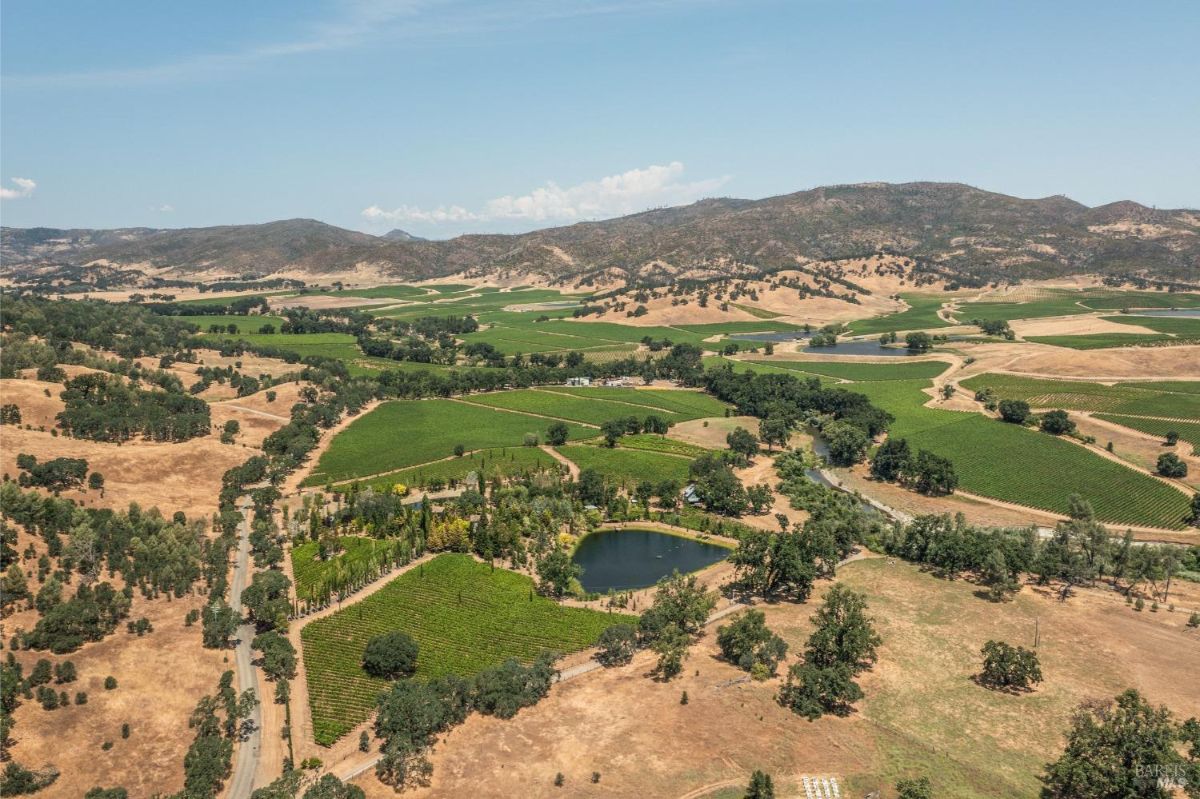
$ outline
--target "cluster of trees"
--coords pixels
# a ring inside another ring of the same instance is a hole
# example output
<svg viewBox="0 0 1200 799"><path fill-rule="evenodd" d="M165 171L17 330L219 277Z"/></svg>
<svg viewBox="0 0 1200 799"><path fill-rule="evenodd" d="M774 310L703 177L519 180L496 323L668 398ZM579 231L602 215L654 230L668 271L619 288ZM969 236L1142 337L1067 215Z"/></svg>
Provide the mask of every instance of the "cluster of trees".
<svg viewBox="0 0 1200 799"><path fill-rule="evenodd" d="M306 775L304 771L291 769L287 769L283 775L269 785L254 791L251 795L251 799L365 799L365 792L360 788L352 784L344 783L335 775L327 773L318 777Z"/></svg>
<svg viewBox="0 0 1200 799"><path fill-rule="evenodd" d="M1070 497L1070 519L1059 523L1051 537L1042 540L1034 528L987 528L968 525L962 516L938 515L919 516L907 525L896 525L879 533L875 544L889 554L931 566L936 573L951 580L967 573L987 587L990 598L1000 601L1019 589L1022 576L1029 573L1041 586L1059 580L1065 597L1073 586L1091 584L1103 576L1131 595L1145 585L1153 595L1167 602L1172 578L1192 562L1192 552L1173 545L1135 544L1131 532L1117 538L1095 518L1091 505L1077 496Z"/></svg>
<svg viewBox="0 0 1200 799"><path fill-rule="evenodd" d="M612 419L604 422L601 426L601 431L607 446L614 447L622 436L627 434L634 435L642 433L665 434L670 429L670 424L657 415L650 415L641 420L632 415L622 419ZM558 426L552 425L551 432L555 432L555 439L557 439ZM567 429L562 425L562 433Z"/></svg>
<svg viewBox="0 0 1200 799"><path fill-rule="evenodd" d="M1181 795L1196 796L1200 780L1200 722L1193 718L1180 723L1166 707L1150 705L1136 690L1130 689L1117 696L1113 702L1083 704L1077 711L1068 730L1065 750L1047 769L1043 777L1042 799L1083 799L1087 797L1153 797L1157 799Z"/></svg>
<svg viewBox="0 0 1200 799"><path fill-rule="evenodd" d="M952 461L927 450L920 450L914 454L905 438L889 438L877 450L871 460L870 471L875 478L886 481L897 481L921 493L933 495L944 495L953 493L958 483L958 477Z"/></svg>
<svg viewBox="0 0 1200 799"><path fill-rule="evenodd" d="M1040 430L1055 435L1069 435L1074 433L1076 429L1075 422L1069 418L1069 414L1061 409L1049 411L1039 417L1033 414L1029 405L1025 400L1002 399L998 403L1000 418L1004 421L1016 424L1025 425L1030 424L1036 421ZM977 400L981 394L977 392Z"/></svg>
<svg viewBox="0 0 1200 799"><path fill-rule="evenodd" d="M981 331L987 335L1002 337L1010 341L1015 340L1015 333L1010 326L1008 320L982 320L977 318L970 320L970 323L979 327Z"/></svg>
<svg viewBox="0 0 1200 799"><path fill-rule="evenodd" d="M683 576L676 573L659 581L652 605L641 616L636 626L620 623L608 627L598 639L596 660L606 667L613 667L629 663L639 647L647 647L659 656L653 673L663 680L668 680L680 673L688 648L703 627L716 602L716 595L704 589L694 575Z"/></svg>
<svg viewBox="0 0 1200 799"><path fill-rule="evenodd" d="M395 682L389 691L380 696L375 724L376 735L382 740L381 757L376 766L376 773L380 780L399 790L407 786L427 784L433 769L428 757L437 735L463 722L472 711L509 719L523 708L535 704L547 695L557 671L554 665L560 656L555 652L542 652L527 666L513 659L481 672L470 680L453 675L426 681L406 679Z"/></svg>
<svg viewBox="0 0 1200 799"><path fill-rule="evenodd" d="M745 457L730 450L724 453L718 452L706 454L694 460L689 466L689 472L697 497L709 511L723 515L736 517L748 512L757 514L765 512L772 505L772 493L770 487L765 484L746 487L733 471L730 465Z"/></svg>
<svg viewBox="0 0 1200 799"><path fill-rule="evenodd" d="M29 454L19 453L15 462L20 472L17 482L20 487L42 487L54 492L82 488L88 476L88 462L84 459L59 457L40 463L36 457ZM94 477L90 482L98 489L103 487L103 476L98 473L93 473Z"/></svg>
<svg viewBox="0 0 1200 799"><path fill-rule="evenodd" d="M853 677L872 666L877 658L877 647L882 642L866 612L867 604L864 596L837 583L827 594L823 605L812 618L815 628L806 645L802 662L792 665L778 695L779 703L812 721L826 713L848 715L854 703L864 696Z"/></svg>
<svg viewBox="0 0 1200 799"><path fill-rule="evenodd" d="M211 417L208 404L181 391L152 391L129 385L118 377L92 373L77 376L68 381L61 395L66 407L58 415L59 424L67 434L75 437L108 442L126 441L138 433L156 441L183 441L210 433Z"/></svg>

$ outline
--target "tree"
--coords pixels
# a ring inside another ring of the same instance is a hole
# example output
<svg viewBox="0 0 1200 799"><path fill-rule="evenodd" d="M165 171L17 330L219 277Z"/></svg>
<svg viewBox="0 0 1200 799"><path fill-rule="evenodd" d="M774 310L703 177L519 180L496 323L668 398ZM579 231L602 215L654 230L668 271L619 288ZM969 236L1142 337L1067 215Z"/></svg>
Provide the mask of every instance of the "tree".
<svg viewBox="0 0 1200 799"><path fill-rule="evenodd" d="M1024 424L1028 419L1031 413L1030 407L1028 403L1021 400L1003 399L999 403L999 411L1001 419L1007 422L1018 424Z"/></svg>
<svg viewBox="0 0 1200 799"><path fill-rule="evenodd" d="M669 680L681 673L683 660L686 656L691 639L689 635L676 626L667 626L650 642L650 648L659 656L654 670L663 680Z"/></svg>
<svg viewBox="0 0 1200 799"><path fill-rule="evenodd" d="M1188 520L1192 525L1200 526L1200 491L1193 494L1190 507L1190 516Z"/></svg>
<svg viewBox="0 0 1200 799"><path fill-rule="evenodd" d="M627 428L624 420L618 419L612 419L604 422L601 426L601 432L604 437L606 446L610 447L615 447L617 442L621 436L625 434Z"/></svg>
<svg viewBox="0 0 1200 799"><path fill-rule="evenodd" d="M912 779L901 779L896 782L897 799L933 799L932 787L929 778L922 776L923 777Z"/></svg>
<svg viewBox="0 0 1200 799"><path fill-rule="evenodd" d="M582 568L572 560L566 550L555 548L537 562L537 571L539 578L538 588L539 592L545 595L560 598L570 591L573 583L582 573Z"/></svg>
<svg viewBox="0 0 1200 799"><path fill-rule="evenodd" d="M957 473L952 462L947 458L936 455L927 450L920 450L910 462L902 474L902 481L921 493L931 495L947 495L953 493L958 483Z"/></svg>
<svg viewBox="0 0 1200 799"><path fill-rule="evenodd" d="M877 450L871 461L870 470L873 477L886 481L896 481L908 469L912 456L907 440L902 438L888 438Z"/></svg>
<svg viewBox="0 0 1200 799"><path fill-rule="evenodd" d="M796 532L779 534L747 530L739 539L738 545L729 558L735 567L735 581L741 589L769 598L786 594L796 601L807 601L818 573L813 553L804 534Z"/></svg>
<svg viewBox="0 0 1200 799"><path fill-rule="evenodd" d="M726 435L726 441L730 450L748 460L753 458L758 453L759 445L757 437L744 428L739 426Z"/></svg>
<svg viewBox="0 0 1200 799"><path fill-rule="evenodd" d="M870 441L866 433L856 425L840 421L826 424L821 432L827 443L830 462L837 466L850 466L862 460L868 448Z"/></svg>
<svg viewBox="0 0 1200 799"><path fill-rule="evenodd" d="M787 445L790 434L790 428L786 420L782 418L764 418L760 420L759 431L759 437L771 450L775 444L782 448Z"/></svg>
<svg viewBox="0 0 1200 799"><path fill-rule="evenodd" d="M752 775L750 782L744 795L744 799L775 799L775 792L771 776L760 770L755 770Z"/></svg>
<svg viewBox="0 0 1200 799"><path fill-rule="evenodd" d="M1179 433L1174 430L1169 430L1165 436L1165 444L1168 446L1175 446L1179 440Z"/></svg>
<svg viewBox="0 0 1200 799"><path fill-rule="evenodd" d="M816 627L808 641L805 652L805 662L819 668L828 668L842 663L855 674L873 664L877 657L876 650L881 641L874 629L871 619L866 615L867 605L865 596L837 583L827 594L823 606L811 617Z"/></svg>
<svg viewBox="0 0 1200 799"><path fill-rule="evenodd" d="M1174 453L1164 453L1158 456L1156 468L1159 474L1166 477L1173 478L1182 478L1187 476L1188 472L1188 467L1187 463L1183 461Z"/></svg>
<svg viewBox="0 0 1200 799"><path fill-rule="evenodd" d="M207 648L225 648L237 628L239 621L235 612L222 600L218 600L214 603L204 607L202 615L202 638L203 646Z"/></svg>
<svg viewBox="0 0 1200 799"><path fill-rule="evenodd" d="M778 665L786 655L788 646L782 639L767 628L764 613L758 610L748 610L741 614L729 625L721 626L718 631L717 640L723 657L743 670L760 673L765 676L774 674Z"/></svg>
<svg viewBox="0 0 1200 799"><path fill-rule="evenodd" d="M296 674L296 653L294 647L288 639L275 630L269 631L256 635L252 642L252 648L262 652L263 669L269 678L276 680L289 680L294 678Z"/></svg>
<svg viewBox="0 0 1200 799"><path fill-rule="evenodd" d="M419 649L417 643L406 633L399 631L392 631L370 639L364 651L362 664L365 671L372 676L390 680L394 680L411 676L416 670Z"/></svg>
<svg viewBox="0 0 1200 799"><path fill-rule="evenodd" d="M929 351L933 346L934 342L932 336L924 332L911 332L906 335L906 346L910 351L923 352Z"/></svg>
<svg viewBox="0 0 1200 799"><path fill-rule="evenodd" d="M1033 685L1043 680L1040 665L1036 653L1021 646L1014 647L1004 642L991 640L982 647L983 665L979 680L982 685L991 688L1012 691L1022 691L1031 690Z"/></svg>
<svg viewBox="0 0 1200 799"><path fill-rule="evenodd" d="M861 689L853 680L854 673L848 665L839 663L828 667L820 667L806 662L793 665L789 670L787 678L780 690L778 700L782 705L812 721L827 713L843 716L849 714L852 705L863 697Z"/></svg>
<svg viewBox="0 0 1200 799"><path fill-rule="evenodd" d="M521 709L535 704L547 695L557 673L554 665L560 657L559 653L542 651L530 666L526 666L514 658L509 659L497 666L485 670L476 675L471 695L471 702L475 709L486 715L494 715L503 719L512 718Z"/></svg>
<svg viewBox="0 0 1200 799"><path fill-rule="evenodd" d="M989 599L997 602L1002 601L1011 594L1019 590L1019 584L1015 578L1002 550L998 548L993 548L985 560L980 572L981 581L988 589Z"/></svg>
<svg viewBox="0 0 1200 799"><path fill-rule="evenodd" d="M1049 765L1043 779L1042 799L1090 799L1094 797L1149 797L1167 799L1172 793L1158 784L1158 778L1189 775L1195 777L1195 762L1190 764L1176 748L1176 741L1186 733L1192 745L1191 756L1197 755L1195 739L1188 731L1188 725L1177 726L1168 708L1151 706L1136 690L1130 689L1116 697L1115 702L1083 704L1077 711L1068 732L1065 750L1058 760Z"/></svg>
<svg viewBox="0 0 1200 799"><path fill-rule="evenodd" d="M632 659L637 647L637 633L634 627L628 624L620 623L609 626L601 633L597 641L598 651L595 659L603 666L608 667L628 664Z"/></svg>
<svg viewBox="0 0 1200 799"><path fill-rule="evenodd" d="M1065 410L1052 410L1042 416L1039 424L1041 431L1055 435L1061 435L1073 433L1076 428L1075 422L1071 420Z"/></svg>
<svg viewBox="0 0 1200 799"><path fill-rule="evenodd" d="M242 600L252 619L259 625L266 628L274 628L287 631L287 618L291 608L288 592L290 581L281 571L269 570L255 573L249 586L243 591Z"/></svg>
<svg viewBox="0 0 1200 799"><path fill-rule="evenodd" d="M597 506L603 506L606 502L607 489L602 475L596 470L592 468L585 468L580 472L576 486L576 492L581 502Z"/></svg>
<svg viewBox="0 0 1200 799"><path fill-rule="evenodd" d="M560 421L552 423L547 429L546 434L546 443L552 446L561 446L567 442L569 435L569 427L563 422Z"/></svg>
<svg viewBox="0 0 1200 799"><path fill-rule="evenodd" d="M88 489L102 491L105 484L105 478L100 472L92 471L88 478Z"/></svg>

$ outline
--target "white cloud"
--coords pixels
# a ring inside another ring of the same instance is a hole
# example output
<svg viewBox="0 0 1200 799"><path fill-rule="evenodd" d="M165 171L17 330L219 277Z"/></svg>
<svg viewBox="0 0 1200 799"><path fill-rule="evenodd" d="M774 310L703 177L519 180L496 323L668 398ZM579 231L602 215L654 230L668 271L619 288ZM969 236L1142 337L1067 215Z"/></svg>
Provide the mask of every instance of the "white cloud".
<svg viewBox="0 0 1200 799"><path fill-rule="evenodd" d="M710 195L728 181L728 176L687 182L681 179L685 170L682 162L674 161L664 165L654 165L563 188L553 181L526 194L518 196L508 195L489 200L481 211L471 211L459 205L442 206L432 209L403 205L389 211L374 204L361 212L370 221L394 223L413 222L432 224L505 220L520 220L536 222L571 222L626 215L655 207L686 204Z"/></svg>
<svg viewBox="0 0 1200 799"><path fill-rule="evenodd" d="M15 177L10 180L17 188L0 187L0 198L5 199L17 199L31 196L36 188L36 182L27 178Z"/></svg>
<svg viewBox="0 0 1200 799"><path fill-rule="evenodd" d="M173 213L175 210L174 206L170 204L162 204L151 208L160 213Z"/></svg>

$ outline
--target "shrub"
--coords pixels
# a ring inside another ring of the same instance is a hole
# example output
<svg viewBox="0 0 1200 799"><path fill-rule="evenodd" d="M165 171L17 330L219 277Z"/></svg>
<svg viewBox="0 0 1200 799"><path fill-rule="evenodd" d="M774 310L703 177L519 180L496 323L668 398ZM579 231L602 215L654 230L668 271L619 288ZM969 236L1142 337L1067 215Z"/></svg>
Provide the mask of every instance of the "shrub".
<svg viewBox="0 0 1200 799"><path fill-rule="evenodd" d="M1004 421L1016 424L1024 424L1030 416L1031 410L1027 402L1020 400L1014 400L1006 399L999 402L999 412L1001 417Z"/></svg>
<svg viewBox="0 0 1200 799"><path fill-rule="evenodd" d="M88 700L88 696L86 692L77 692L75 696L75 705L82 705L86 704Z"/></svg>
<svg viewBox="0 0 1200 799"><path fill-rule="evenodd" d="M104 685L105 690L112 690L116 689L118 685L117 681L115 677L111 675L105 678Z"/></svg>

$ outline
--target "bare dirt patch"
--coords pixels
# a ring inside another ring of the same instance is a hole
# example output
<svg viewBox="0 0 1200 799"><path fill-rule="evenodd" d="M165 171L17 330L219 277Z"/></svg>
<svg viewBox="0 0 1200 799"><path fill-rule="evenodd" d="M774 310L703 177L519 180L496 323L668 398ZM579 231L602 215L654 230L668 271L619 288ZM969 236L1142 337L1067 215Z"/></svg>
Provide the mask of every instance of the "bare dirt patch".
<svg viewBox="0 0 1200 799"><path fill-rule="evenodd" d="M1106 320L1100 316L1076 315L1075 316L1055 317L1014 321L1009 324L1016 334L1021 337L1075 335L1102 333L1155 333L1151 329L1139 326L1120 324ZM1113 311L1105 314L1112 315Z"/></svg>
<svg viewBox="0 0 1200 799"><path fill-rule="evenodd" d="M732 416L730 417L713 417L686 421L675 424L667 433L667 437L704 447L714 449L723 449L727 447L726 436L737 427L743 427L757 435L759 421L756 417L744 416Z"/></svg>

